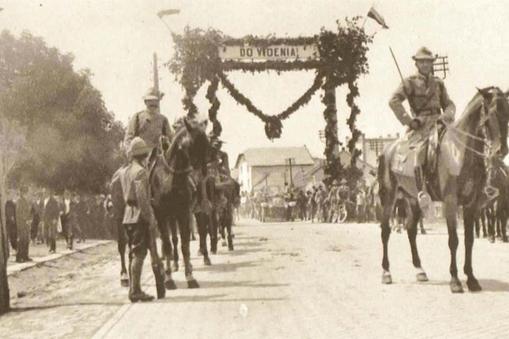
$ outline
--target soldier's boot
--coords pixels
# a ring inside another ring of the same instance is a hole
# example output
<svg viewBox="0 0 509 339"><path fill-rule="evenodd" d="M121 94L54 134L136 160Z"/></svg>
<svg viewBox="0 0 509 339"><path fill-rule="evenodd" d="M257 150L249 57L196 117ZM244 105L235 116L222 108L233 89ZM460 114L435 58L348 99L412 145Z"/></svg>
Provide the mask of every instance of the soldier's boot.
<svg viewBox="0 0 509 339"><path fill-rule="evenodd" d="M419 165L417 165L414 170L415 172L416 185L418 192L418 193L417 197L419 206L423 214L426 215L428 214L430 209L432 200L430 196L424 188L424 177L422 167Z"/></svg>
<svg viewBox="0 0 509 339"><path fill-rule="evenodd" d="M135 257L132 259L130 272L131 274L130 285L129 298L132 303L140 301L145 302L154 300L153 296L147 294L141 290L141 276L143 265L143 259Z"/></svg>
<svg viewBox="0 0 509 339"><path fill-rule="evenodd" d="M228 237L228 249L229 251L233 251L234 250L233 241L233 237L234 236L230 235Z"/></svg>

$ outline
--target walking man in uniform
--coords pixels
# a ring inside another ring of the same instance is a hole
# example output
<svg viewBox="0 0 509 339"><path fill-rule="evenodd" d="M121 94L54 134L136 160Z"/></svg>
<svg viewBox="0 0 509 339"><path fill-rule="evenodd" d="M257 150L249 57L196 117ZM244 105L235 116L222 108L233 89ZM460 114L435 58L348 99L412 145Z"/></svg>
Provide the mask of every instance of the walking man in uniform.
<svg viewBox="0 0 509 339"><path fill-rule="evenodd" d="M156 228L156 220L150 203L149 190L149 176L145 166L146 160L151 148L139 137L134 137L129 145L128 156L131 160L125 171L122 172L120 180L122 185L122 189L126 206L124 211L123 222L128 238L129 248L129 298L131 302L144 301L152 301L154 297L143 292L141 288L141 278L143 263L150 245L150 228Z"/></svg>
<svg viewBox="0 0 509 339"><path fill-rule="evenodd" d="M389 101L389 105L398 119L403 125L408 126L408 131L406 137L410 145L416 146L417 150L414 165L419 204L422 209L427 209L431 200L424 187L424 176L422 168L425 155L424 148L429 136L437 122L439 121L446 125L454 121L455 109L455 105L449 97L445 85L441 79L433 75L433 63L436 58L428 48L422 46L413 57L416 66L418 70L417 74L404 79ZM411 110L410 115L402 104L407 99Z"/></svg>

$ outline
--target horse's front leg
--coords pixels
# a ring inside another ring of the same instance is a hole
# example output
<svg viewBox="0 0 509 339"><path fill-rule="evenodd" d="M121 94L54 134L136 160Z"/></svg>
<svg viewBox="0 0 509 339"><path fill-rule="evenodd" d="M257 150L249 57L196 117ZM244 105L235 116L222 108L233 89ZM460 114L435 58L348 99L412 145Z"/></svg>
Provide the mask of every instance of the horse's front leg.
<svg viewBox="0 0 509 339"><path fill-rule="evenodd" d="M183 206L182 205L182 209L177 212L177 216L180 234L181 240L181 249L184 261L185 271L185 276L188 284L188 288L198 288L199 286L198 282L194 278L192 272L192 267L190 253L190 221L191 211Z"/></svg>
<svg viewBox="0 0 509 339"><path fill-rule="evenodd" d="M418 225L421 220L421 212L417 203L414 199L410 203L410 215L408 219L407 226L407 233L411 249L412 259L413 265L416 270L416 277L417 281L423 282L428 281L428 277L422 267L420 258L418 252L416 240L417 235Z"/></svg>
<svg viewBox="0 0 509 339"><path fill-rule="evenodd" d="M465 257L464 272L467 277L467 286L470 291L479 291L482 289L478 281L475 277L473 273L472 262L472 254L474 239L474 223L475 215L472 208L464 208L464 229Z"/></svg>
<svg viewBox="0 0 509 339"><path fill-rule="evenodd" d="M388 244L391 232L390 222L392 211L392 198L391 201L387 201L383 206L383 212L381 220L381 235L383 246L383 253L382 266L383 270L382 281L383 284L392 284L392 277L390 271L390 266L388 256Z"/></svg>
<svg viewBox="0 0 509 339"><path fill-rule="evenodd" d="M451 275L450 288L453 293L462 293L463 289L460 281L458 278L456 255L458 246L457 223L457 209L458 207L455 180L451 178L444 200L444 212L446 219L449 239L448 243L450 251L450 273Z"/></svg>
<svg viewBox="0 0 509 339"><path fill-rule="evenodd" d="M172 277L171 261L172 259L172 248L169 235L168 227L169 223L168 218L160 216L157 221L158 223L158 228L161 236L162 246L162 253L164 253L166 264L164 282L166 289L171 290L177 289L175 282Z"/></svg>

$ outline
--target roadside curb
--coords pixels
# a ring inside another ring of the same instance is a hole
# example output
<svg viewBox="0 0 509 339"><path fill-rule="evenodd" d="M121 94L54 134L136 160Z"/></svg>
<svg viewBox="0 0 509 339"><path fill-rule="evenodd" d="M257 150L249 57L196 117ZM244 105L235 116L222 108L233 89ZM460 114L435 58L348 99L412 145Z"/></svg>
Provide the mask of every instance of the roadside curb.
<svg viewBox="0 0 509 339"><path fill-rule="evenodd" d="M108 244L112 242L112 240L98 240L98 241L80 246L80 248L72 250L67 249L61 252L42 257L35 257L32 262L20 263L14 264L7 267L7 275L9 276L43 264L47 262L53 261L66 256L76 253L82 252L88 249Z"/></svg>

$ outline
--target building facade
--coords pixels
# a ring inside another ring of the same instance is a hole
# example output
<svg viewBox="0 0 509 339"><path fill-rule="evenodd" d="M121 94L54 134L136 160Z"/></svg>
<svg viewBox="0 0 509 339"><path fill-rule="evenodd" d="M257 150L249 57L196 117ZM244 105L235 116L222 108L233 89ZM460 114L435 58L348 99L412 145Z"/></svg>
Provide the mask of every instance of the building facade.
<svg viewBox="0 0 509 339"><path fill-rule="evenodd" d="M241 191L250 192L266 190L274 194L280 193L284 191L285 183L289 184L295 184L295 180L300 174L309 170L316 164L306 146L301 147L283 147L261 148L251 148L246 150L238 156L235 166L238 176L238 180L241 186Z"/></svg>

